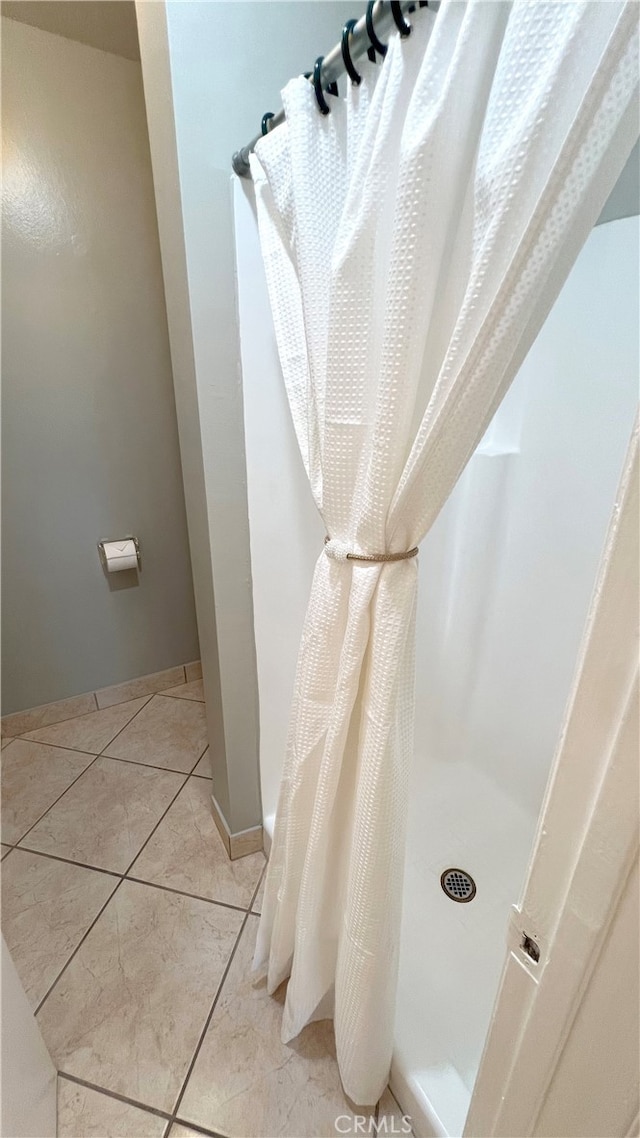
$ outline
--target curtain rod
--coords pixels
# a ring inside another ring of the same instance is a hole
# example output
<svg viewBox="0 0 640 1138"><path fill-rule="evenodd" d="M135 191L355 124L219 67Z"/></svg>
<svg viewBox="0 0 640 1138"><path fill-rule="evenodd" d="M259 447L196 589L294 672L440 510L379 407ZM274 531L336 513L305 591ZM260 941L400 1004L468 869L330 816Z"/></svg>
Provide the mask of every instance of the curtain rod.
<svg viewBox="0 0 640 1138"><path fill-rule="evenodd" d="M321 70L321 83L324 90L346 73L341 47L338 43L324 59ZM371 45L366 25L366 16L363 15L353 27L349 41L350 55L354 61L366 54ZM384 37L395 25L390 3L385 3L381 0L377 0L372 9L372 16L374 31L377 36ZM250 176L249 156L262 136L261 132L245 146L233 154L232 165L236 174L242 177ZM285 121L285 113L282 109L264 123L268 132ZM418 8L417 0L400 0L400 8L403 14ZM435 10L440 6L438 0L429 0L427 6Z"/></svg>

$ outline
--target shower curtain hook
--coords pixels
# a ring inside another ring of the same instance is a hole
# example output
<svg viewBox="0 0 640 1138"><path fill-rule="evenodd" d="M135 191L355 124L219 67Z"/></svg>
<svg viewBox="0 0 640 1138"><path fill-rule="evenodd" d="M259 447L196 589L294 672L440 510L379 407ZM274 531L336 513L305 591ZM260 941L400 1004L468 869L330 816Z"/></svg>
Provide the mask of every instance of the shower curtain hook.
<svg viewBox="0 0 640 1138"><path fill-rule="evenodd" d="M400 0L392 0L390 5L393 18L401 37L405 38L411 34L412 26L405 18L402 12Z"/></svg>
<svg viewBox="0 0 640 1138"><path fill-rule="evenodd" d="M320 111L324 116L330 114L330 108L325 99L322 88L321 77L321 72L324 56L320 56L316 59L313 71L313 83L317 104ZM331 84L327 89L333 94L337 94L337 89L336 84Z"/></svg>
<svg viewBox="0 0 640 1138"><path fill-rule="evenodd" d="M341 44L341 52L345 68L353 84L359 86L362 78L355 68L351 58L349 44L352 31L358 20L353 19L348 19L345 24L342 31Z"/></svg>
<svg viewBox="0 0 640 1138"><path fill-rule="evenodd" d="M383 58L386 54L388 49L386 45L380 41L375 31L373 19L373 12L375 4L375 0L369 0L366 11L365 20L367 34L373 49L379 53Z"/></svg>
<svg viewBox="0 0 640 1138"><path fill-rule="evenodd" d="M266 112L262 117L261 128L261 132L262 136L266 135L270 129L268 125L269 120L274 118L274 112Z"/></svg>

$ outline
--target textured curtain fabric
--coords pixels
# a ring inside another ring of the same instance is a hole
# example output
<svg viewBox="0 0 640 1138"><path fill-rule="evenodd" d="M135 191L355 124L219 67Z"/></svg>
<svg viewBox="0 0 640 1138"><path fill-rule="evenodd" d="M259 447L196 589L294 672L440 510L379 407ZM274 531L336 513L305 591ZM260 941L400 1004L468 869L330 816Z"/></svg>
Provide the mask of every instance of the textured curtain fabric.
<svg viewBox="0 0 640 1138"><path fill-rule="evenodd" d="M339 1065L345 1091L358 1104L374 1103L386 1084L391 1058L400 924L408 771L412 750L416 562L368 563L347 560L345 555L406 551L421 541L438 514L514 377L633 146L637 133L637 4L613 0L560 0L554 3L444 0L438 15L420 10L409 38L393 35L383 65L362 64L363 83L332 99L329 116L319 114L311 85L299 77L282 92L287 123L259 142L252 160L261 241L282 369L302 458L330 541L319 554L301 641L285 763L254 965L267 973L270 992L289 976L282 1035L288 1042L311 1020L333 1016ZM286 556L288 533L277 534L278 556Z"/></svg>

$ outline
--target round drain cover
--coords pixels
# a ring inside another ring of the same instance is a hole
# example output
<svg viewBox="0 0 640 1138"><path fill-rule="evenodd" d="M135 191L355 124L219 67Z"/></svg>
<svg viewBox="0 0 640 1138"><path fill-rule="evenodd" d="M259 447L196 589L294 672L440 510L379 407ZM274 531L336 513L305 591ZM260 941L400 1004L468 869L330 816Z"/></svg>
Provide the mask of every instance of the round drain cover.
<svg viewBox="0 0 640 1138"><path fill-rule="evenodd" d="M476 896L476 886L472 877L464 870L457 868L449 868L443 872L440 879L442 888L446 895L454 901L463 903L471 901Z"/></svg>

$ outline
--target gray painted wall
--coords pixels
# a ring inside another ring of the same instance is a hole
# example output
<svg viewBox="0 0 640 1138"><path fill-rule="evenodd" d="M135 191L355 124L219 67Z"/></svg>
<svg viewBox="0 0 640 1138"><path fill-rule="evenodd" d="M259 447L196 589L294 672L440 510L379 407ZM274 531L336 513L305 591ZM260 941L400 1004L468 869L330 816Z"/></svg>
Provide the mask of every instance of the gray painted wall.
<svg viewBox="0 0 640 1138"><path fill-rule="evenodd" d="M3 714L58 699L198 658L198 647L161 266L140 64L3 18L2 77L4 143L3 282L3 565L2 588ZM106 578L98 560L96 541L131 533L140 536L144 571Z"/></svg>

